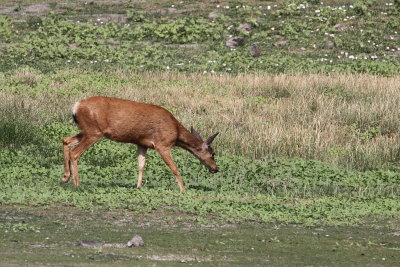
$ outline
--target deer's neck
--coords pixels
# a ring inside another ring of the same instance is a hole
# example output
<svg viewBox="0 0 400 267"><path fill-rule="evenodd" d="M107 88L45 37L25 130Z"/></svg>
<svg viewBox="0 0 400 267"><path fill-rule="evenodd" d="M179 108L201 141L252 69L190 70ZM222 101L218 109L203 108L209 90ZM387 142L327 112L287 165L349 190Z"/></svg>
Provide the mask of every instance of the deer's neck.
<svg viewBox="0 0 400 267"><path fill-rule="evenodd" d="M190 152L195 155L197 154L196 152L200 149L203 144L203 142L195 137L195 136L186 129L183 127L182 127L179 133L179 135L176 145Z"/></svg>

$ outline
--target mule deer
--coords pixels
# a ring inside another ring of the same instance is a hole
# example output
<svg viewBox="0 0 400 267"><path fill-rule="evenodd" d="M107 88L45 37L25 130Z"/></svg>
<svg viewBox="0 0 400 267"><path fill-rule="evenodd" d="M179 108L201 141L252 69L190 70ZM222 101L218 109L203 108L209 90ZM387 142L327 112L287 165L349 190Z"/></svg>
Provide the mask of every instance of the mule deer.
<svg viewBox="0 0 400 267"><path fill-rule="evenodd" d="M61 182L68 182L72 173L74 185L79 186L80 182L78 174L78 167L77 162L82 153L97 141L101 139L103 136L115 141L137 144L138 150L138 180L137 187L141 187L142 183L146 154L148 148L154 149L159 153L166 164L175 176L181 191L185 189L179 174L178 169L171 156L171 147L178 146L187 150L199 159L201 163L208 167L209 171L213 173L218 171L214 158L214 152L210 145L218 134L214 134L205 141L203 141L198 133L191 127L191 133L181 125L169 111L159 106L116 98L98 96L94 96L83 100L75 104L72 111L74 120L80 129L80 133L70 137L63 138L64 166L64 177Z"/></svg>

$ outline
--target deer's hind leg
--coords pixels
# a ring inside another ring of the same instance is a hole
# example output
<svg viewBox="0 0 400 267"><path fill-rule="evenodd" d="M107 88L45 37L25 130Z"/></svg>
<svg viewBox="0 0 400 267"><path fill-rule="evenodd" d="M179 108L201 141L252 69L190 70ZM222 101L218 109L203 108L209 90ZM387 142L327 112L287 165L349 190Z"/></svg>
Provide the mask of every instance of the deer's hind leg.
<svg viewBox="0 0 400 267"><path fill-rule="evenodd" d="M79 143L82 139L83 136L80 132L78 135L63 138L62 140L63 144L64 164L64 176L62 180L65 183L69 181L71 174L71 166L70 155L71 147L78 145Z"/></svg>
<svg viewBox="0 0 400 267"><path fill-rule="evenodd" d="M75 186L79 186L80 182L78 172L78 160L82 153L88 149L89 147L102 138L102 133L97 133L99 134L90 134L92 135L84 134L82 137L80 141L74 149L70 151L70 159L72 171L73 181Z"/></svg>

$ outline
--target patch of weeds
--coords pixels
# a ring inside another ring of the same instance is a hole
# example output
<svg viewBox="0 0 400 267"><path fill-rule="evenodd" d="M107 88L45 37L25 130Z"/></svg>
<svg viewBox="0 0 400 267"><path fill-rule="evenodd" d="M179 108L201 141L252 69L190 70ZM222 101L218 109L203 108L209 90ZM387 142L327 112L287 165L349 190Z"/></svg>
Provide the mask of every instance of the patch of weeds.
<svg viewBox="0 0 400 267"><path fill-rule="evenodd" d="M0 40L9 41L10 41L11 38L13 33L12 29L12 25L11 21L8 17L0 15Z"/></svg>
<svg viewBox="0 0 400 267"><path fill-rule="evenodd" d="M271 102L271 99L269 98L267 98L263 96L256 96L252 97L247 97L245 98L248 103L258 105L262 105L266 103Z"/></svg>
<svg viewBox="0 0 400 267"><path fill-rule="evenodd" d="M318 88L317 90L323 94L329 97L335 98L340 100L349 101L350 101L356 98L357 96L351 91L347 87L339 85L326 85Z"/></svg>
<svg viewBox="0 0 400 267"><path fill-rule="evenodd" d="M31 30L37 30L41 27L43 23L43 19L41 17L35 16L29 16L26 21L27 27Z"/></svg>
<svg viewBox="0 0 400 267"><path fill-rule="evenodd" d="M17 5L16 3L13 9L14 12L18 12L22 10L21 3L17 3Z"/></svg>
<svg viewBox="0 0 400 267"><path fill-rule="evenodd" d="M27 224L29 223L22 222L18 222L20 223L13 224L11 227L11 231L16 232L40 232L40 228L36 226L32 225Z"/></svg>
<svg viewBox="0 0 400 267"><path fill-rule="evenodd" d="M36 125L32 121L32 111L31 107L23 102L14 101L12 104L3 106L0 107L0 112L2 115L0 118L0 145L2 148L15 149L20 149L22 146L34 143L38 145L42 143L42 139L40 135Z"/></svg>
<svg viewBox="0 0 400 267"><path fill-rule="evenodd" d="M272 88L266 91L265 94L269 95L272 98L280 99L281 98L290 98L291 96L290 89L282 87L272 87Z"/></svg>
<svg viewBox="0 0 400 267"><path fill-rule="evenodd" d="M349 125L351 126L346 127L346 132L347 130L349 134L355 138L364 142L368 141L378 136L382 135L382 130L380 126L379 125L375 126L369 126L360 128L355 124Z"/></svg>
<svg viewBox="0 0 400 267"><path fill-rule="evenodd" d="M372 12L370 10L371 7L377 4L378 3L374 0L359 0L355 2L354 2L353 6L354 8L354 12L359 16L371 16L372 14Z"/></svg>
<svg viewBox="0 0 400 267"><path fill-rule="evenodd" d="M122 65L126 68L146 70L169 70L189 72L220 72L237 73L253 71L265 71L275 73L354 73L365 73L385 75L396 75L400 67L397 54L398 4L386 5L382 2L370 1L340 4L327 4L315 1L297 1L283 2L272 6L267 3L252 4L239 2L231 3L235 8L219 8L201 1L197 5L217 12L216 18L209 18L204 14L198 14L197 8L180 13L165 16L148 9L148 4L135 3L133 9L127 3L118 3L114 5L90 3L65 8L65 12L38 20L33 18L23 23L12 22L5 15L0 20L0 34L10 43L0 48L3 70L28 64L42 69L50 69L49 64L59 60L65 64L51 64L53 69L86 64L99 66L106 62L107 68L117 68ZM92 22L87 18L103 12L107 15L111 12L123 14L123 22L103 21L101 17ZM231 36L245 37L243 46L226 47L226 40ZM253 57L248 48L254 44L260 52L259 56ZM245 31L236 28L246 22L251 29ZM197 48L182 51L182 44ZM152 46L154 56L148 55L147 46ZM280 44L276 43L279 39L284 42Z"/></svg>

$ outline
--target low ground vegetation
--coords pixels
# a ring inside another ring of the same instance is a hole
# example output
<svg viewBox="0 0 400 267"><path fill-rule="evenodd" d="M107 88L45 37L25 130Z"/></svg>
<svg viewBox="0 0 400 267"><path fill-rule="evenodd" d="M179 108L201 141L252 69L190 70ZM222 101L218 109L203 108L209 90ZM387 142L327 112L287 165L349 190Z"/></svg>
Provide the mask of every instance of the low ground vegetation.
<svg viewBox="0 0 400 267"><path fill-rule="evenodd" d="M45 206L60 204L89 210L98 207L111 210L122 209L137 212L156 210L171 210L206 216L217 216L224 221L234 222L247 221L314 224L352 224L366 216L396 217L399 213L399 174L397 170L398 155L397 114L398 100L393 92L398 90L397 78L379 78L374 76L352 75L331 77L311 75L307 76L273 76L257 74L240 76L166 73L139 73L127 71L117 71L102 73L78 69L58 71L53 74L44 74L32 69L21 69L2 76L2 111L0 139L1 183L0 203ZM216 130L222 131L215 144L220 172L212 176L192 155L178 149L174 150L174 155L185 183L190 190L180 194L173 176L157 154L150 153L146 168L144 189L136 190L136 146L103 140L89 149L80 159L81 188L58 184L62 175L62 160L61 137L75 134L78 130L71 119L70 110L75 101L92 94L112 95L161 105L173 112L187 127L193 124L204 136Z"/></svg>
<svg viewBox="0 0 400 267"><path fill-rule="evenodd" d="M0 252L3 264L94 264L107 263L152 265L160 261L175 267L179 261L208 266L210 262L231 265L257 264L288 265L370 264L394 266L397 262L400 207L400 126L399 1L368 0L305 1L163 1L100 1L4 0L0 5L0 201ZM134 145L101 140L84 153L79 162L81 187L60 183L63 172L62 137L76 134L78 130L71 117L71 107L75 102L92 95L114 96L159 105L169 110L187 127L193 126L204 136L221 132L213 144L220 172L212 175L187 151L173 149L173 155L188 191L180 192L173 176L155 151L148 152L143 188L136 189L137 174L136 149ZM115 243L127 240L136 233L145 238L146 247L130 250L76 248L76 242L84 239Z"/></svg>
<svg viewBox="0 0 400 267"><path fill-rule="evenodd" d="M398 1L339 1L329 2L292 0L288 1L221 1L217 2L201 1L183 1L169 4L163 1L141 2L75 2L30 5L26 3L4 6L0 18L0 66L4 69L14 69L20 65L27 65L47 71L84 65L96 68L109 68L115 65L137 70L154 70L202 72L223 72L236 73L262 71L273 73L293 72L310 73L346 73L353 72L374 74L393 75L399 72L399 15L400 5ZM226 43L232 37L243 38L239 45L227 48ZM259 52L255 58L250 47L256 47Z"/></svg>

